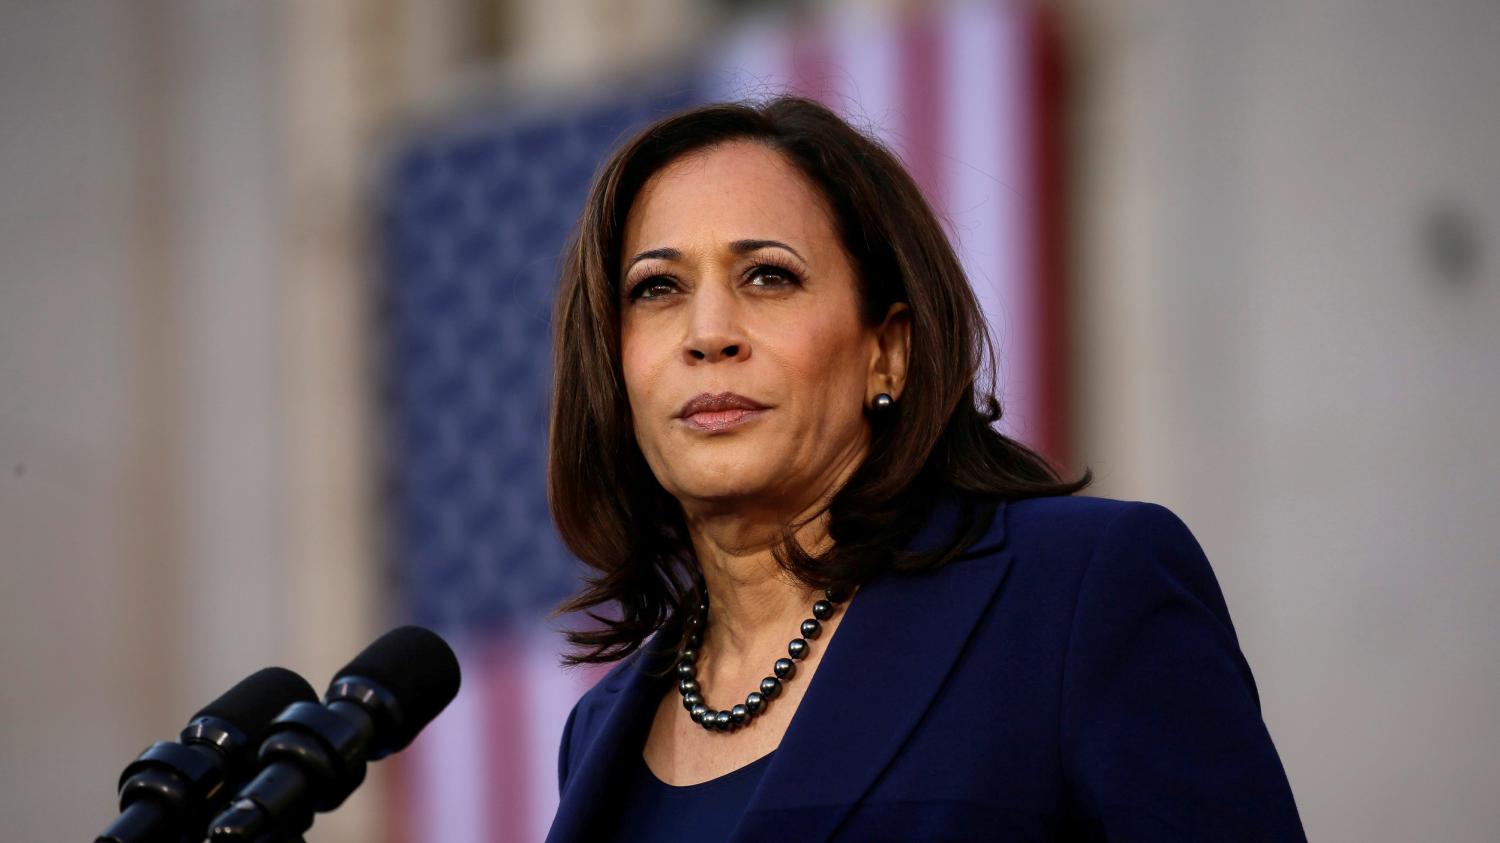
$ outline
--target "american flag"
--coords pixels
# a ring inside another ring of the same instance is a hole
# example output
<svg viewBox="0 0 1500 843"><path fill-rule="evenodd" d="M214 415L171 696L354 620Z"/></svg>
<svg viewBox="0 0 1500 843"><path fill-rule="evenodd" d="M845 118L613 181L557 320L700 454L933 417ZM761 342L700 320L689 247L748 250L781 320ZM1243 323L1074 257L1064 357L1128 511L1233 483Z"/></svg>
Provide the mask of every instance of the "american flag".
<svg viewBox="0 0 1500 843"><path fill-rule="evenodd" d="M384 335L395 601L405 616L438 630L456 645L464 671L464 688L452 705L397 760L387 826L392 841L541 841L555 813L557 745L568 710L603 671L560 669L561 636L542 616L578 586L581 566L565 552L550 524L545 497L545 449L550 366L549 320L560 254L599 162L635 127L695 103L793 92L813 97L886 142L907 164L947 223L998 341L1007 431L1058 459L1063 457L1060 299L1056 260L1056 170L1049 110L1055 106L1046 20L1027 7L989 1L932 6L919 13L867 11L856 5L824 17L765 19L731 30L693 73L559 104L474 108L415 133L398 148L383 179L380 231L385 264L381 326Z"/></svg>

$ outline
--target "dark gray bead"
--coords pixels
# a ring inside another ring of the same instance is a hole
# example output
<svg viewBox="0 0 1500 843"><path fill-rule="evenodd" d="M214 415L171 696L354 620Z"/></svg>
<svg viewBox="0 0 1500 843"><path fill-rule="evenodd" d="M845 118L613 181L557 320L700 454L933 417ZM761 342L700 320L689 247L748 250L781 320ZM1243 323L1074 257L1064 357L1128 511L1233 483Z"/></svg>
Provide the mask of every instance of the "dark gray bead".
<svg viewBox="0 0 1500 843"><path fill-rule="evenodd" d="M695 665L691 661L678 664L677 671L680 678L695 678Z"/></svg>
<svg viewBox="0 0 1500 843"><path fill-rule="evenodd" d="M682 700L684 707L690 711L697 706L706 704L704 698L699 694L695 693L691 693L684 696Z"/></svg>
<svg viewBox="0 0 1500 843"><path fill-rule="evenodd" d="M812 611L815 618L819 620L826 620L832 615L833 609L832 603L826 600L819 600L813 604Z"/></svg>
<svg viewBox="0 0 1500 843"><path fill-rule="evenodd" d="M709 713L709 709L704 705L700 704L691 708L690 715L692 720L701 724L705 717Z"/></svg>
<svg viewBox="0 0 1500 843"><path fill-rule="evenodd" d="M721 730L726 730L730 728L733 722L731 713L726 710L721 710L715 715L716 727Z"/></svg>
<svg viewBox="0 0 1500 843"><path fill-rule="evenodd" d="M702 641L701 633L694 633L688 637L688 646L691 648L696 648L701 647Z"/></svg>
<svg viewBox="0 0 1500 843"><path fill-rule="evenodd" d="M801 625L800 630L803 638L810 639L817 639L821 633L821 623L814 619L809 618L804 620Z"/></svg>
<svg viewBox="0 0 1500 843"><path fill-rule="evenodd" d="M806 657L809 650L809 646L807 641L801 638L797 638L790 641L788 645L788 652L792 658L800 660Z"/></svg>
<svg viewBox="0 0 1500 843"><path fill-rule="evenodd" d="M767 701L765 696L759 692L752 692L747 695L745 702L745 706L748 712L755 714L759 713L764 707Z"/></svg>
<svg viewBox="0 0 1500 843"><path fill-rule="evenodd" d="M790 659L786 658L781 658L776 661L773 667L773 671L778 678L785 680L792 678L795 674L796 668L796 663Z"/></svg>
<svg viewBox="0 0 1500 843"><path fill-rule="evenodd" d="M690 647L679 652L679 662L691 662L695 663L698 656L698 651L696 648Z"/></svg>
<svg viewBox="0 0 1500 843"><path fill-rule="evenodd" d="M700 692L700 686L697 680L693 678L684 678L679 680L679 692L685 695Z"/></svg>
<svg viewBox="0 0 1500 843"><path fill-rule="evenodd" d="M746 705L740 704L736 704L730 711L731 718L736 725L740 725L746 722L749 718L749 713Z"/></svg>
<svg viewBox="0 0 1500 843"><path fill-rule="evenodd" d="M760 693L768 700L776 697L781 689L781 684L780 680L774 677L766 677L761 681L760 688Z"/></svg>
<svg viewBox="0 0 1500 843"><path fill-rule="evenodd" d="M693 615L688 617L687 622L688 628L696 632L702 628L703 620L700 615Z"/></svg>
<svg viewBox="0 0 1500 843"><path fill-rule="evenodd" d="M716 731L718 727L715 712L706 708L704 713L698 722L708 731Z"/></svg>
<svg viewBox="0 0 1500 843"><path fill-rule="evenodd" d="M833 589L825 589L825 596L827 600L835 604L844 602L847 597L846 593L841 591L837 591Z"/></svg>

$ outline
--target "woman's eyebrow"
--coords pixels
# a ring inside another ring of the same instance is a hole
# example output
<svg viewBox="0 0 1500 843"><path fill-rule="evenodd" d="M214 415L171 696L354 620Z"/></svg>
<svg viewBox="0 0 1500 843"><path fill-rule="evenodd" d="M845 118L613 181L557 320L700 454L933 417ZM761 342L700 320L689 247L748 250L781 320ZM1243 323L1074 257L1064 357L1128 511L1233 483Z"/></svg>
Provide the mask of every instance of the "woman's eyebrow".
<svg viewBox="0 0 1500 843"><path fill-rule="evenodd" d="M766 239L741 239L730 244L731 250L738 254L742 254L764 248L780 248L789 252L805 263L807 263L806 259L791 246L781 241Z"/></svg>
<svg viewBox="0 0 1500 843"><path fill-rule="evenodd" d="M806 259L795 249L784 242L770 239L740 239L729 244L730 250L736 254L744 254L764 248L782 248L806 263ZM651 259L680 260L684 256L680 250L670 247L661 247L640 252L629 260L626 266L627 271L635 264L643 260Z"/></svg>
<svg viewBox="0 0 1500 843"><path fill-rule="evenodd" d="M662 247L641 252L633 257L626 265L627 272L634 264L643 260L657 258L668 260L679 260L683 257L681 251L670 247Z"/></svg>

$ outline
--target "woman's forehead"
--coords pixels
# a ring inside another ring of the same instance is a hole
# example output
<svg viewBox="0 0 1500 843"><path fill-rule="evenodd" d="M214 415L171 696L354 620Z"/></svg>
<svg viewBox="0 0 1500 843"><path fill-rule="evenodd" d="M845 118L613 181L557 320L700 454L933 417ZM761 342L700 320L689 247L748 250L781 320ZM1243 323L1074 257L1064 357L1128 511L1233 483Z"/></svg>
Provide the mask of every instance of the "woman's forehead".
<svg viewBox="0 0 1500 843"><path fill-rule="evenodd" d="M833 235L834 228L828 206L818 189L781 153L755 141L734 141L686 154L657 171L641 188L625 220L622 254L629 256L642 250L663 247L690 248L711 242L724 243L748 239L776 239L813 250Z"/></svg>

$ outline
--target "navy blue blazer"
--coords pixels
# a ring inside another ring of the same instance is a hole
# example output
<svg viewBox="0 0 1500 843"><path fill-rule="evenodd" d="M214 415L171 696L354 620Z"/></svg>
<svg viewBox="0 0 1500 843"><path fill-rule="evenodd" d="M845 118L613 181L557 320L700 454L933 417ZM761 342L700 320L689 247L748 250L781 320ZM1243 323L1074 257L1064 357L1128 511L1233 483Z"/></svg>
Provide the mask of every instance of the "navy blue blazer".
<svg viewBox="0 0 1500 843"><path fill-rule="evenodd" d="M1305 841L1287 778L1261 715L1257 690L1211 566L1190 531L1172 511L1155 504L1070 495L1003 503L987 532L963 557L931 573L882 575L866 583L854 597L731 840L736 841L1029 841L1091 839L1134 841ZM592 828L618 781L623 752L637 752L670 680L651 680L640 667L672 656L654 637L583 696L568 717L559 752L560 805L547 843L581 843L603 836ZM945 502L912 543L927 547L951 529L957 507Z"/></svg>

